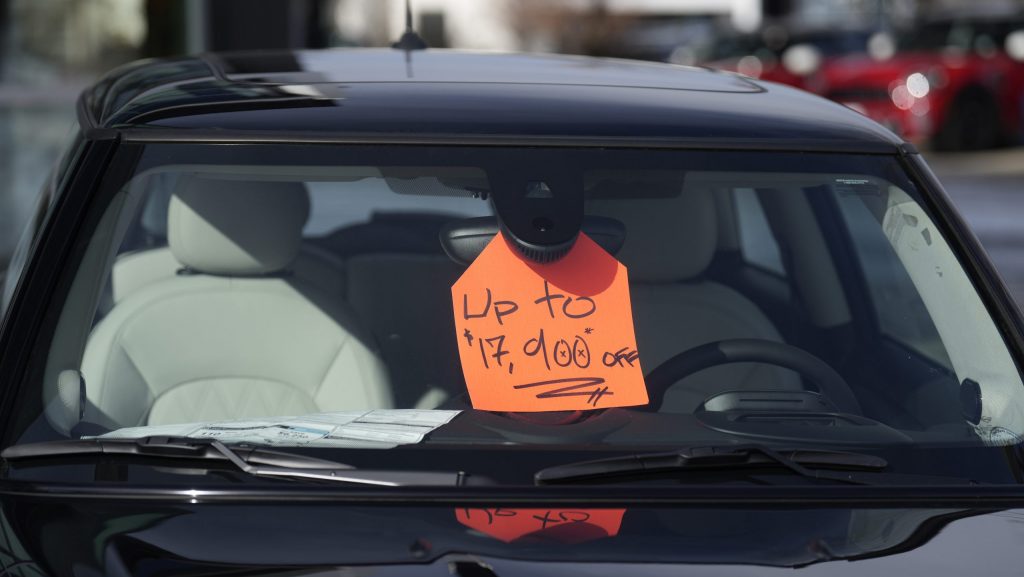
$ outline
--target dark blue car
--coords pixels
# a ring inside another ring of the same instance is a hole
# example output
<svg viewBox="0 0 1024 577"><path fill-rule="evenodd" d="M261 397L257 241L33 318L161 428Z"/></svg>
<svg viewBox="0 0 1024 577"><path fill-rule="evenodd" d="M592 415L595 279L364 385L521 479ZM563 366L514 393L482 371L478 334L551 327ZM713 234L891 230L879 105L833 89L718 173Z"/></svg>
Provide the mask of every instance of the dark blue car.
<svg viewBox="0 0 1024 577"><path fill-rule="evenodd" d="M51 178L5 277L0 304L0 574L22 576L227 575L1017 575L1024 559L1022 328L1020 315L981 250L914 147L848 108L787 87L702 69L585 58L385 49L225 54L132 64L108 75L79 99L79 133Z"/></svg>

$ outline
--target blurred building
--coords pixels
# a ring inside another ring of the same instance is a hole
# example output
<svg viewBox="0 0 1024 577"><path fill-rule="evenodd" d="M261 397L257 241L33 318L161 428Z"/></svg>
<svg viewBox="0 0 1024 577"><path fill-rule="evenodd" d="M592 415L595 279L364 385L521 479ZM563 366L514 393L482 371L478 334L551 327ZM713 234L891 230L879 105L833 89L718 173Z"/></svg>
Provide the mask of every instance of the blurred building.
<svg viewBox="0 0 1024 577"><path fill-rule="evenodd" d="M761 22L762 0L472 0L413 0L417 30L431 46L455 46L460 48L496 50L565 51L575 52L586 51L588 36L609 36L628 22L643 20L667 20L691 17L723 19L739 29L748 30L756 28ZM339 39L345 43L365 45L385 45L398 36L405 26L404 0L336 0L334 14Z"/></svg>
<svg viewBox="0 0 1024 577"><path fill-rule="evenodd" d="M107 70L138 58L231 49L323 47L329 43L332 20L323 16L335 5L329 0L53 0L0 0L0 197L0 269L4 266L37 194L74 127L74 105L78 92Z"/></svg>
<svg viewBox="0 0 1024 577"><path fill-rule="evenodd" d="M147 34L143 0L0 0L0 174L4 175L0 183L0 265L5 261L28 213L35 193L46 178L56 157L69 137L74 117L74 99L78 91L103 70L137 57Z"/></svg>

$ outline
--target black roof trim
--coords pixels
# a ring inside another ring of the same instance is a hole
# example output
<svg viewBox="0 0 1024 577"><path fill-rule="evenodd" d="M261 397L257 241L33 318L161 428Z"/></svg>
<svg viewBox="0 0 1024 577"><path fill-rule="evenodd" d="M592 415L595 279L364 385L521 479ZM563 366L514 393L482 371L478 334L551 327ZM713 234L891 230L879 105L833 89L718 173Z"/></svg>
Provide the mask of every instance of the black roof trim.
<svg viewBox="0 0 1024 577"><path fill-rule="evenodd" d="M884 141L864 141L753 139L600 137L496 135L381 133L336 133L265 131L174 129L132 127L128 128L115 128L127 143L186 143L209 144L247 143L256 144L354 144L517 146L598 147L687 149L756 151L778 151L820 153L851 153L885 155L900 154L900 146Z"/></svg>
<svg viewBox="0 0 1024 577"><path fill-rule="evenodd" d="M219 70L202 55L197 56L185 56L173 58L145 59L127 63L113 69L102 76L95 84L83 91L79 100L79 121L85 126L84 120L88 120L92 126L104 125L122 109L134 103L140 96L148 91L161 88L163 82L159 79L154 79L149 83L139 77L139 73L163 65L171 65L189 63L197 63L205 68L206 74L192 77L196 81L211 78L225 82L229 82L217 74ZM119 95L130 95L115 108L114 103ZM130 86L122 86L127 82Z"/></svg>
<svg viewBox="0 0 1024 577"><path fill-rule="evenodd" d="M220 81L228 83L231 81L224 72L220 60L220 54L213 52L206 52L196 55L197 60L201 61L209 68L212 77L213 77Z"/></svg>
<svg viewBox="0 0 1024 577"><path fill-rule="evenodd" d="M547 55L471 53L439 50L417 54L418 73L413 79L392 50L342 50L225 54L211 53L189 58L138 62L114 70L85 93L78 107L83 127L162 131L167 139L185 139L202 134L202 139L278 142L296 139L313 142L428 142L447 141L507 144L513 142L578 145L599 142L628 147L632 138L646 146L891 153L901 144L900 138L874 122L842 106L786 86L754 81L732 74L645 63ZM234 76L224 62L245 56L251 61Z"/></svg>
<svg viewBox="0 0 1024 577"><path fill-rule="evenodd" d="M919 149L911 142L903 142L899 147L901 151L904 155L919 155L920 153Z"/></svg>
<svg viewBox="0 0 1024 577"><path fill-rule="evenodd" d="M76 101L76 114L80 127L84 130L95 128L98 126L98 122L89 103L90 91L82 91Z"/></svg>
<svg viewBox="0 0 1024 577"><path fill-rule="evenodd" d="M212 104L208 103L183 104L150 110L127 119L124 124L141 125L192 113L220 113L238 111L246 112L260 110L278 110L290 108L302 108L325 107L330 106L329 102L301 97L291 97L265 98L254 102L243 100L216 102Z"/></svg>

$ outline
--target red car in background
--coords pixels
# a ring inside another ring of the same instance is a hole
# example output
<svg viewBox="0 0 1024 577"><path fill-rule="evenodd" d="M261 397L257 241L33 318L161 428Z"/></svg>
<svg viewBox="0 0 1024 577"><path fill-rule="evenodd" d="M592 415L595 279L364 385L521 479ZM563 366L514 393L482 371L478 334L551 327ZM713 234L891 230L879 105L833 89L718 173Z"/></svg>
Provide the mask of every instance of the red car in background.
<svg viewBox="0 0 1024 577"><path fill-rule="evenodd" d="M758 32L746 34L727 33L719 35L713 44L700 50L690 50L694 57L682 49L673 54L673 62L681 64L699 64L714 68L736 72L753 78L786 84L818 93L820 71L830 68L832 62L852 54L865 54L874 30L850 29L810 30L791 32L780 26L770 26Z"/></svg>
<svg viewBox="0 0 1024 577"><path fill-rule="evenodd" d="M780 29L767 28L758 34L721 36L700 61L705 65L801 88L849 106L884 125L906 139L941 150L976 150L1020 141L1024 131L1024 18L974 18L931 20L916 28L892 34L860 30L835 30L786 34Z"/></svg>
<svg viewBox="0 0 1024 577"><path fill-rule="evenodd" d="M943 150L971 150L987 148L1019 140L1022 132L1022 109L1024 98L1024 19L955 19L931 21L913 30L897 35L895 41L883 36L873 37L867 54L847 56L827 61L803 83L804 87L857 110L885 125L904 138Z"/></svg>

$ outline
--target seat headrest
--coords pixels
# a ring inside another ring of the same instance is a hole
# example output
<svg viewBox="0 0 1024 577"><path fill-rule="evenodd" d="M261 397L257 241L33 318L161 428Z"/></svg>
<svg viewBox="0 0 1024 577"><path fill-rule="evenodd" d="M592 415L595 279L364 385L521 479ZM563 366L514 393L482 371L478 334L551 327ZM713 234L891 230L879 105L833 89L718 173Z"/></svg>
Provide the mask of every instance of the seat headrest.
<svg viewBox="0 0 1024 577"><path fill-rule="evenodd" d="M677 282L699 277L709 265L715 253L717 242L717 225L714 198L709 189L686 187L679 195L653 198L643 197L594 198L586 201L585 214L615 218L626 225L625 242L616 257L627 267L631 282Z"/></svg>
<svg viewBox="0 0 1024 577"><path fill-rule="evenodd" d="M191 177L181 179L170 201L168 212L168 243L175 258L186 268L206 274L229 276L247 276L269 274L281 271L293 262L299 250L303 228L309 216L310 202L304 184L296 182L263 182Z"/></svg>

